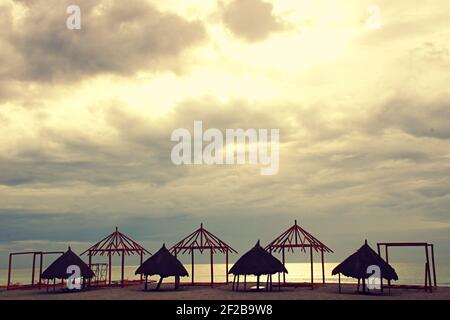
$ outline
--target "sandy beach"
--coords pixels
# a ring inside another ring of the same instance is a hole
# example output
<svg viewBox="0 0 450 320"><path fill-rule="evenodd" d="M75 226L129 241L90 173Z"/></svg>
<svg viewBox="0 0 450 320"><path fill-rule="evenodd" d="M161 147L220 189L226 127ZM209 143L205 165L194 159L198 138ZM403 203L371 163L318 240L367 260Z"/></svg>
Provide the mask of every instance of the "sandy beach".
<svg viewBox="0 0 450 320"><path fill-rule="evenodd" d="M342 293L338 294L338 286L335 284L322 285L312 290L306 287L284 287L281 291L265 292L233 292L230 285L218 285L214 288L203 286L183 286L177 291L172 290L173 285L169 284L163 284L160 292L151 291L143 292L143 285L134 285L123 288L116 287L112 288L97 288L86 291L74 293L51 292L47 293L45 289L41 289L13 290L7 291L3 289L0 292L0 300L450 300L450 287L439 287L431 293L416 289L392 289L389 296L387 292L383 295L365 295L355 293L356 286L347 284L342 286Z"/></svg>

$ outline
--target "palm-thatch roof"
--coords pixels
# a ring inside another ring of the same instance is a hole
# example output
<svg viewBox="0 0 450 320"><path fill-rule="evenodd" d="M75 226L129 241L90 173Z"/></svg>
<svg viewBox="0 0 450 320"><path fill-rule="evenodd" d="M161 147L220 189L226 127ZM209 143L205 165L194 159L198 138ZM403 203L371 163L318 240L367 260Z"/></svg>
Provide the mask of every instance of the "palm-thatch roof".
<svg viewBox="0 0 450 320"><path fill-rule="evenodd" d="M179 260L171 254L164 244L163 245L160 250L150 257L136 270L135 274L142 274L148 276L154 275L158 275L163 278L173 276L189 276L187 271Z"/></svg>
<svg viewBox="0 0 450 320"><path fill-rule="evenodd" d="M366 240L364 245L359 248L356 252L351 255L340 264L333 269L332 275L341 274L346 275L344 276L360 279L368 279L371 275L368 271L368 267L375 265L379 267L381 272L381 277L387 280L398 280L398 276L395 270L386 262L368 245Z"/></svg>
<svg viewBox="0 0 450 320"><path fill-rule="evenodd" d="M88 265L77 255L69 247L67 251L53 262L42 274L42 279L56 279L54 278L63 279L67 279L73 274L67 271L69 266L77 265L80 269L80 275L81 277L89 279L95 276L94 272L90 269Z"/></svg>
<svg viewBox="0 0 450 320"><path fill-rule="evenodd" d="M258 241L255 246L241 257L232 267L229 272L235 275L254 275L259 276L265 274L274 274L280 272L288 272L281 262L270 253L265 250L260 246L260 242Z"/></svg>

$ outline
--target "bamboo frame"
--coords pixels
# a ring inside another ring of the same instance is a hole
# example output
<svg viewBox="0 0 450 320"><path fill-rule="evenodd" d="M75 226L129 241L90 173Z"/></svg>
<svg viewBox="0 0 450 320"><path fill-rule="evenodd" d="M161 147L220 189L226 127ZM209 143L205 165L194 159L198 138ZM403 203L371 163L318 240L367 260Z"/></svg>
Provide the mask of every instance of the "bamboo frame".
<svg viewBox="0 0 450 320"><path fill-rule="evenodd" d="M89 263L88 264L90 268L92 264L92 257L98 255L102 256L107 255L109 264L108 269L108 284L112 285L112 256L116 254L121 257L121 285L123 288L125 280L124 278L125 256L139 254L141 263L142 263L144 254L152 254L142 246L118 230L117 226L115 231L92 246L83 252L81 255L88 254ZM143 281L142 274L139 280ZM90 279L89 284L90 286Z"/></svg>
<svg viewBox="0 0 450 320"><path fill-rule="evenodd" d="M285 250L293 252L295 248L298 248L306 254L306 248L310 249L311 278L310 280L311 288L314 289L314 283L313 252L321 252L322 280L322 284L326 284L325 275L324 253L333 253L333 250L332 250L316 238L297 224L297 220L295 220L293 226L289 228L267 245L265 249L270 252L281 253L282 257L282 262L285 267L286 260ZM286 284L286 276L283 272L283 284Z"/></svg>
<svg viewBox="0 0 450 320"><path fill-rule="evenodd" d="M191 284L195 286L195 274L194 251L198 250L202 255L205 250L210 250L210 269L211 277L210 284L212 288L214 285L214 254L219 253L225 254L226 264L226 284L230 283L229 282L228 266L229 262L229 253L237 253L237 251L213 234L205 229L202 222L199 228L178 242L168 250L177 257L178 253L185 254L191 254Z"/></svg>

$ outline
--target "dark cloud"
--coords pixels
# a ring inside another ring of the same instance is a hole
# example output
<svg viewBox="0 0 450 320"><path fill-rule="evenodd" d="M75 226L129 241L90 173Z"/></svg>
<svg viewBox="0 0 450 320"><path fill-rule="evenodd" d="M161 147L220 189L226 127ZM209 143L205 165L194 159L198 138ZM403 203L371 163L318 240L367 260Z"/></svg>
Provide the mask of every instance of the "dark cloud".
<svg viewBox="0 0 450 320"><path fill-rule="evenodd" d="M226 27L237 36L251 42L260 41L268 37L272 33L286 29L287 25L282 19L273 14L273 4L259 0L232 0L232 1L222 6L222 20Z"/></svg>
<svg viewBox="0 0 450 320"><path fill-rule="evenodd" d="M441 63L450 61L450 52L447 48L432 42L426 42L421 46L414 49L411 52L414 56L422 60L422 61L435 63L436 62Z"/></svg>
<svg viewBox="0 0 450 320"><path fill-rule="evenodd" d="M86 139L74 140L73 136L62 133L57 137L52 133L42 133L38 138L50 144L58 144L57 149L49 150L44 148L36 149L32 147L24 147L11 158L0 158L0 185L16 186L39 183L50 184L57 184L75 182L86 182L93 185L102 186L108 186L121 184L129 182L141 182L147 184L161 185L177 177L181 177L183 173L170 162L170 135L163 140L167 143L157 143L153 144L148 141L142 144L123 144L119 142L113 146L103 144Z"/></svg>
<svg viewBox="0 0 450 320"><path fill-rule="evenodd" d="M330 118L325 107L312 111L302 107L263 105L255 106L243 99L224 103L212 98L199 98L182 102L164 118L148 118L145 112L132 111L125 105L113 103L90 109L108 128L113 140L102 140L100 134L92 134L93 123L84 129L84 123L79 123L79 130L43 126L31 142L23 140L12 155L5 155L0 161L0 182L3 194L2 206L40 211L43 204L53 213L41 217L42 224L20 224L20 217L14 222L11 217L1 218L14 232L3 240L26 240L41 239L34 230L38 230L50 240L70 235L77 239L90 238L91 233L74 237L75 230L82 230L84 224L100 226L106 216L108 228L115 224L125 226L139 237L144 237L146 230L154 230L152 224L163 226L163 221L149 220L144 217L161 217L182 214L189 216L188 222L213 221L229 234L237 222L262 221L256 230L269 230L279 220L299 214L303 223L320 232L323 239L332 239L331 235L346 236L348 241L369 235L376 238L380 230L392 230L393 234L407 221L414 221L415 226L424 219L437 224L449 221L445 211L450 204L445 184L437 183L449 176L448 158L442 158L448 151L448 140L409 134L390 135L388 128L403 129L396 120L401 119L405 112L400 109L400 116L393 109L387 118L381 118L388 102L370 111L369 122L347 115L352 119ZM205 128L281 128L280 173L272 177L260 177L259 167L207 166L174 166L170 160L170 150L174 144L170 140L171 131L180 127L192 130L193 120L202 120ZM259 235L253 232L240 240L244 249L250 239ZM46 230L49 224L63 226L58 234ZM432 107L426 112L416 116L428 119L433 116ZM334 234L331 226L342 225L342 231ZM173 238L185 233L178 229ZM437 144L438 148L430 144L430 140Z"/></svg>
<svg viewBox="0 0 450 320"><path fill-rule="evenodd" d="M408 98L398 99L393 99L382 105L377 109L369 122L368 129L379 130L384 130L390 128L398 129L415 136L420 137L427 137L441 139L450 139L450 128L448 119L450 119L450 97L443 97L430 102L419 99Z"/></svg>
<svg viewBox="0 0 450 320"><path fill-rule="evenodd" d="M32 140L25 141L16 148L13 155L0 157L0 185L16 186L40 183L48 184L80 181L101 186L116 185L131 182L139 182L158 185L162 185L175 179L179 179L187 174L186 168L175 166L170 159L171 150L174 144L170 139L172 131L177 128L186 128L192 132L194 120L203 120L205 130L209 128L280 128L284 127L284 118L281 116L277 119L263 111L250 107L246 101L236 101L226 104L214 99L204 99L193 99L182 103L164 119L147 119L145 115L128 111L126 106L120 105L115 102L96 108L97 117L105 119L104 125L114 130L117 137L113 142L104 142L101 135L84 132L82 123L79 130L68 130L42 125ZM288 134L292 128L282 129L286 134L285 142L289 139Z"/></svg>
<svg viewBox="0 0 450 320"><path fill-rule="evenodd" d="M109 214L107 221L103 215L86 215L74 212L67 212L63 214L58 214L26 210L21 210L6 208L0 208L0 217L3 223L0 226L0 242L16 240L23 241L31 240L72 241L93 241L100 240L101 236L111 232L117 226L128 232L132 232L133 236L143 239L162 239L164 234L171 236L174 232L181 230L184 224L193 219L181 213L175 213L167 212L163 217L159 216L149 216L145 215L141 212L135 212L122 216L118 214ZM59 228L52 228L55 224ZM165 231L160 231L162 226Z"/></svg>
<svg viewBox="0 0 450 320"><path fill-rule="evenodd" d="M171 13L161 12L144 0L118 1L97 1L81 0L77 2L81 9L81 30L68 30L65 25L67 16L66 9L72 1L62 1L54 2L42 0L36 1L23 1L15 1L26 8L25 15L17 22L10 21L0 34L0 42L6 46L0 56L0 61L8 61L7 66L0 69L0 76L23 80L46 81L57 79L77 79L85 76L106 73L126 75L142 70L182 70L183 66L177 60L184 50L194 45L206 37L202 23L195 21L188 21L181 17ZM11 7L5 6L0 8L2 15L10 16Z"/></svg>
<svg viewBox="0 0 450 320"><path fill-rule="evenodd" d="M446 197L450 195L450 188L448 185L444 185L438 186L440 185L436 186L429 187L423 188L421 188L417 191L420 193L424 196L426 197L437 198Z"/></svg>

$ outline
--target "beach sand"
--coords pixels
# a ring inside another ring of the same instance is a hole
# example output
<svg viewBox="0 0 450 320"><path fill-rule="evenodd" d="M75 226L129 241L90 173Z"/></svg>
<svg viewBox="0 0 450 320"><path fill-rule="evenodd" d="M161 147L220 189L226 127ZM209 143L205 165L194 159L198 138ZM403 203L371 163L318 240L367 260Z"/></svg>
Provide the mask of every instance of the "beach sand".
<svg viewBox="0 0 450 320"><path fill-rule="evenodd" d="M356 286L347 284L342 285L342 293L338 294L338 288L337 284L333 284L321 285L313 290L307 287L284 287L280 292L275 287L273 292L235 292L231 290L231 285L218 285L213 288L205 286L181 286L178 291L173 291L173 284L163 284L159 292L151 291L143 292L143 285L133 285L122 288L118 287L100 288L91 289L87 291L73 293L53 292L47 293L45 287L40 290L36 289L0 290L0 300L117 300L229 300L364 300L378 300L382 299L393 300L450 300L450 287L439 287L431 293L416 289L392 289L389 296L387 288L384 295L365 295L355 293Z"/></svg>

